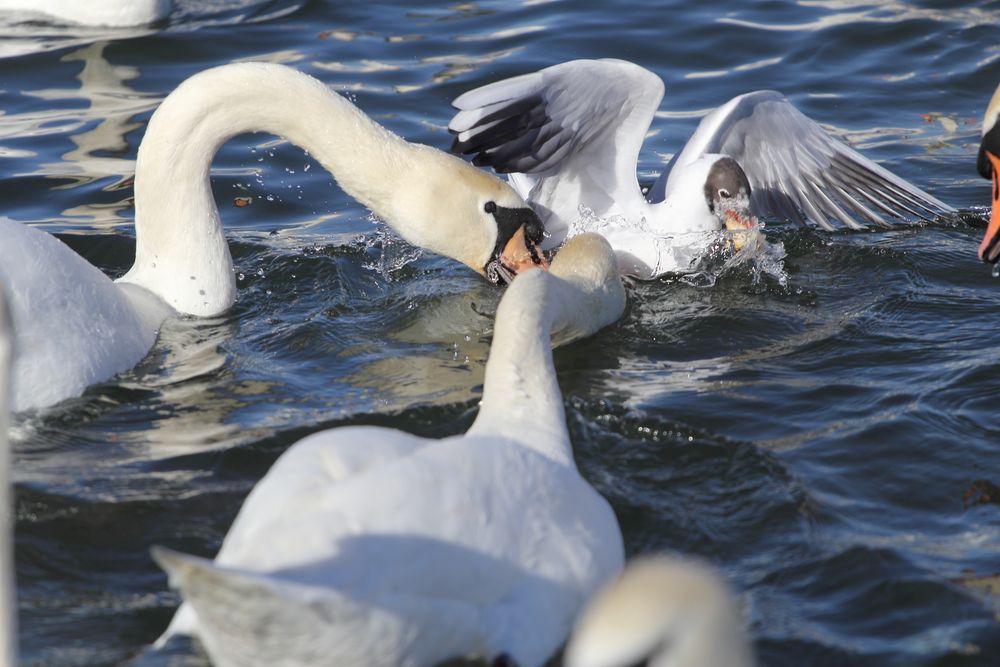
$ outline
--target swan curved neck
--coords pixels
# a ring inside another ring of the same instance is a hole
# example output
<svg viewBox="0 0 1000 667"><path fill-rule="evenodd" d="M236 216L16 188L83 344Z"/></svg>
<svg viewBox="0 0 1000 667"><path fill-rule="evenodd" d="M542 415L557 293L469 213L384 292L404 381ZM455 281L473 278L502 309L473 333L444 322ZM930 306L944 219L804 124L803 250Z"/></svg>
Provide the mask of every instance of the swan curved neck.
<svg viewBox="0 0 1000 667"><path fill-rule="evenodd" d="M554 368L551 337L555 333L563 343L590 332L585 330L573 331L572 312L581 294L554 276L541 270L532 270L519 276L507 290L497 310L494 333L486 368L481 408L469 434L480 432L503 435L519 441L558 461L573 464L573 457L566 424L564 407Z"/></svg>
<svg viewBox="0 0 1000 667"><path fill-rule="evenodd" d="M224 65L198 74L183 82L154 113L138 153L135 182L136 228L136 262L123 280L148 288L181 313L206 316L219 314L231 306L237 296L232 262L209 181L211 162L223 142L236 135L257 130L279 135L309 152L327 168L344 191L383 217L405 238L412 236L392 210L392 191L414 171L414 147L368 118L354 105L313 78L284 66L260 63Z"/></svg>

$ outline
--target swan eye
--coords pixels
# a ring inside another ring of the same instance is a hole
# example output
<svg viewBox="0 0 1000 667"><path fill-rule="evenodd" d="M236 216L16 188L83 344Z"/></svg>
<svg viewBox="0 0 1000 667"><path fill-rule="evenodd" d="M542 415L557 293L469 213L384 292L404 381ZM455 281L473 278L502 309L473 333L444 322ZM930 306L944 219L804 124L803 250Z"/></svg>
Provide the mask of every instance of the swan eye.
<svg viewBox="0 0 1000 667"><path fill-rule="evenodd" d="M729 199L732 196L729 190L724 188L719 188L718 193L721 197Z"/></svg>
<svg viewBox="0 0 1000 667"><path fill-rule="evenodd" d="M497 207L494 201L487 201L484 206L484 211L489 214L496 213Z"/></svg>

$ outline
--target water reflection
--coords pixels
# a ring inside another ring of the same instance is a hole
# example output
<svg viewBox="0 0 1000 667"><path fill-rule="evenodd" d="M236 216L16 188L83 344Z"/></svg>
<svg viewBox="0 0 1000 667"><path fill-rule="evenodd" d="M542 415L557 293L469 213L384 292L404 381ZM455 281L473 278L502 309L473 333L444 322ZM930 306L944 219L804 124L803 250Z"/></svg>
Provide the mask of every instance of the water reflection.
<svg viewBox="0 0 1000 667"><path fill-rule="evenodd" d="M229 416L243 405L239 384L231 387L232 372L226 369L225 343L235 334L236 322L224 320L168 319L164 324L154 348L138 366L107 383L90 388L85 394L44 411L22 417L12 430L18 483L43 484L49 491L70 496L97 498L122 492L121 486L133 484L136 469L156 460L229 447L259 434L233 424ZM100 423L115 422L116 432L110 435ZM266 394L267 388L256 387L255 392Z"/></svg>
<svg viewBox="0 0 1000 667"><path fill-rule="evenodd" d="M0 12L0 59L6 59L67 48L72 48L102 40L125 39L136 38L156 32L148 27L140 27L120 29L92 28L77 26L64 26L35 22L24 22L15 15Z"/></svg>
<svg viewBox="0 0 1000 667"><path fill-rule="evenodd" d="M109 43L102 41L72 52L61 58L62 62L83 62L83 67L77 77L81 87L77 90L46 90L26 92L25 94L51 101L82 99L89 105L77 112L79 121L90 129L68 136L75 148L61 155L61 161L42 164L36 174L68 182L52 189L72 188L110 177L114 179L104 190L121 190L129 184L135 169L135 159L123 157L131 151L125 135L143 125L132 120L137 115L155 108L161 99L157 94L137 92L126 83L140 76L138 69L130 66L112 65L103 55ZM99 206L90 204L66 209L62 214L74 217L88 217L99 223L122 219L121 212L131 205L131 197Z"/></svg>
<svg viewBox="0 0 1000 667"><path fill-rule="evenodd" d="M142 124L132 121L134 117L155 107L161 99L157 94L137 92L127 84L140 75L135 67L113 65L103 56L109 42L101 41L70 52L61 58L62 62L81 62L83 67L76 77L79 88L53 88L23 91L23 96L46 101L43 109L0 116L0 139L20 140L26 137L65 136L75 147L60 155L58 160L34 164L34 170L26 172L21 176L38 176L59 182L52 189L74 188L105 179L113 179L103 188L108 191L120 190L127 186L134 172L134 159L123 157L131 151L125 136ZM66 217L84 217L105 225L122 221L121 212L131 204L130 199L124 197L117 202L70 207L61 212ZM9 147L0 149L7 154L16 149ZM76 109L81 101L86 105Z"/></svg>
<svg viewBox="0 0 1000 667"><path fill-rule="evenodd" d="M803 7L824 9L835 12L808 22L792 23L766 23L729 16L718 18L717 22L770 31L816 31L835 26L866 23L893 24L913 20L927 20L945 23L955 23L964 28L980 26L995 26L1000 20L1000 11L976 7L939 9L918 7L906 2L874 2L870 0L800 0L797 4Z"/></svg>
<svg viewBox="0 0 1000 667"><path fill-rule="evenodd" d="M491 287L478 286L463 293L443 295L410 310L389 337L394 341L419 347L411 353L403 355L387 355L368 363L347 379L352 386L370 389L386 409L401 410L419 404L441 405L468 401L478 396L488 355L494 315L501 292Z"/></svg>

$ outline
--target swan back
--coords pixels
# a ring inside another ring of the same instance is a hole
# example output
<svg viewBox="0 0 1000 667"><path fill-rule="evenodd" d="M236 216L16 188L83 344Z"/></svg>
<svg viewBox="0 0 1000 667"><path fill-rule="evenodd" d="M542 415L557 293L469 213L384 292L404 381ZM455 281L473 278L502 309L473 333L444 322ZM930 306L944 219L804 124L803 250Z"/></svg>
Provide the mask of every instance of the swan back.
<svg viewBox="0 0 1000 667"><path fill-rule="evenodd" d="M0 11L27 11L44 13L61 21L82 25L108 27L129 27L146 25L162 20L168 16L172 8L173 0L0 0Z"/></svg>
<svg viewBox="0 0 1000 667"><path fill-rule="evenodd" d="M88 386L128 369L145 356L155 340L160 323L172 311L157 298L130 285L117 286L105 275L52 235L12 220L0 218L0 281L8 290L9 307L17 321L18 355L12 366L13 388L9 405L15 411L47 406L80 393Z"/></svg>
<svg viewBox="0 0 1000 667"><path fill-rule="evenodd" d="M692 560L660 556L632 560L622 574L596 595L579 618L565 653L565 667L625 667L642 664L652 667L751 667L752 657L737 604L724 580L707 565Z"/></svg>
<svg viewBox="0 0 1000 667"><path fill-rule="evenodd" d="M8 429L10 374L13 351L13 334L10 314L5 295L5 286L0 282L0 665L17 665L17 634L16 625L13 562L13 526L10 463L11 458L8 439Z"/></svg>

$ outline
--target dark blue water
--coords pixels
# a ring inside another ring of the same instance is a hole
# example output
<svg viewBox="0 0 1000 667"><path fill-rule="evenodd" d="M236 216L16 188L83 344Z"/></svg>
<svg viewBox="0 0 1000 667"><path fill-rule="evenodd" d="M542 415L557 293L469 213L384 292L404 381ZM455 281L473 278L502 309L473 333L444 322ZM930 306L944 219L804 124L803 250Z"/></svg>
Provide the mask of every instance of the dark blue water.
<svg viewBox="0 0 1000 667"><path fill-rule="evenodd" d="M965 212L965 217L888 231L827 234L769 223L767 235L784 246L783 280L745 270L727 271L709 289L671 280L631 286L629 310L619 324L555 353L578 465L619 513L629 554L668 550L697 554L721 566L742 594L761 665L994 666L1000 663L1000 432L997 424L999 283L975 257L990 190L974 171L979 119L1000 77L1000 3L815 0L807 2L399 2L188 2L153 31L71 31L36 25L0 29L0 214L51 230L113 276L131 266L133 161L152 108L185 77L210 66L246 58L288 63L346 92L373 117L409 139L447 148L448 101L471 87L573 58L615 57L633 60L664 77L668 93L640 157L640 181L647 186L707 110L748 89L777 88L823 125L889 168ZM292 442L315 430L345 424L379 424L435 437L464 431L475 414L498 290L454 262L419 253L385 232L302 151L266 135L229 141L216 159L213 182L238 268L239 303L221 319L171 321L150 356L135 369L43 414L24 416L16 425L17 564L24 661L30 665L111 665L134 657L164 629L179 601L147 554L152 543L212 556L249 489Z"/></svg>

